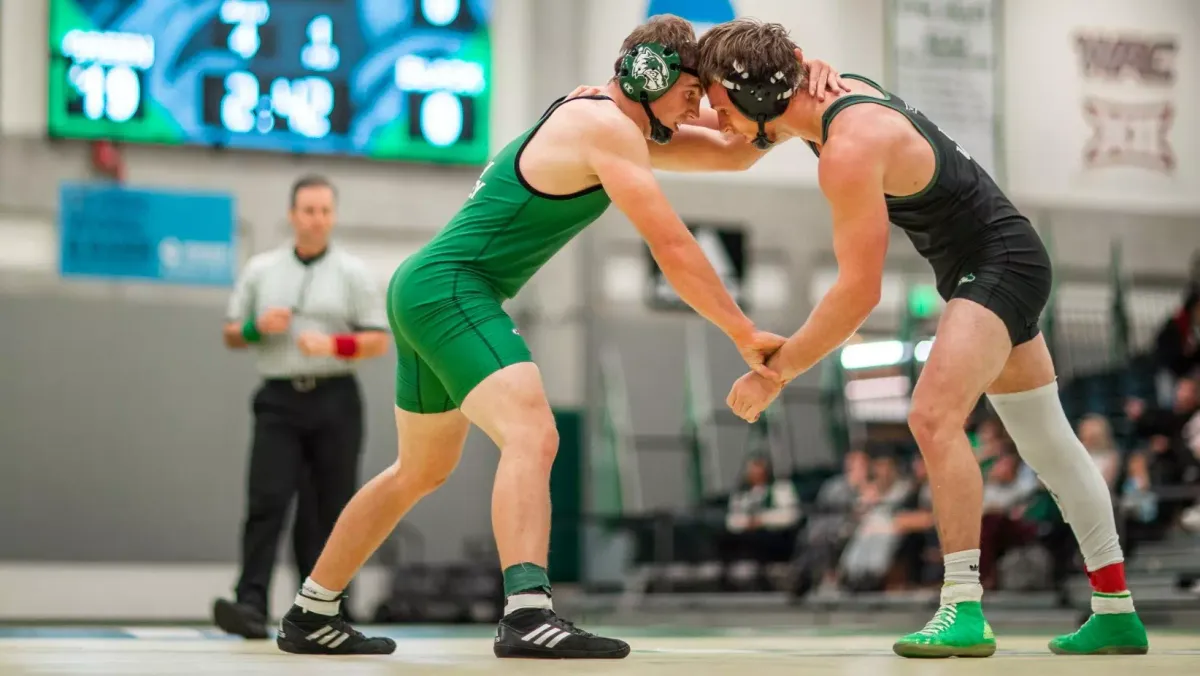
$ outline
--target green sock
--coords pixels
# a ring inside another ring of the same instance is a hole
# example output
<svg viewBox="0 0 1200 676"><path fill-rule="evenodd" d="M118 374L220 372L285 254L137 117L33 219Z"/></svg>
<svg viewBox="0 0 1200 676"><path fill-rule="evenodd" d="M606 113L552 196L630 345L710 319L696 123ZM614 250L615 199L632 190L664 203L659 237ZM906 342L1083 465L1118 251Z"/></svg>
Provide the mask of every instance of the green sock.
<svg viewBox="0 0 1200 676"><path fill-rule="evenodd" d="M549 596L551 592L551 587L548 578L547 570L543 567L532 563L518 563L503 570L504 586L504 592L506 597L526 592L543 593Z"/></svg>

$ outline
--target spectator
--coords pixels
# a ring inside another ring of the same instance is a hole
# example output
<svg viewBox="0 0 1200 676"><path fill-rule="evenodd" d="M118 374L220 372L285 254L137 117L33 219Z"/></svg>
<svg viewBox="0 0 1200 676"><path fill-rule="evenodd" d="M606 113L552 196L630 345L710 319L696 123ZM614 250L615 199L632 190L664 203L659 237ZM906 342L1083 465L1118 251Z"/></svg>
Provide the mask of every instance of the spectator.
<svg viewBox="0 0 1200 676"><path fill-rule="evenodd" d="M1160 524L1157 498L1153 492L1148 458L1144 452L1137 452L1130 456L1127 464L1126 479L1122 489L1119 504L1119 512L1122 518L1127 542L1127 556L1131 554L1137 543L1160 539L1165 531Z"/></svg>
<svg viewBox="0 0 1200 676"><path fill-rule="evenodd" d="M1125 409L1126 416L1133 423L1135 436L1140 442L1156 436L1163 436L1170 440L1181 438L1184 427L1200 408L1200 402L1197 397L1197 381L1193 376L1178 379L1175 386L1172 408L1147 407L1144 401L1133 399L1127 402Z"/></svg>
<svg viewBox="0 0 1200 676"><path fill-rule="evenodd" d="M920 587L941 585L942 559L932 509L932 495L923 458L918 454L912 461L911 470L912 479L910 491L893 518L893 528L900 538L896 559L902 587Z"/></svg>
<svg viewBox="0 0 1200 676"><path fill-rule="evenodd" d="M1115 484L1121 469L1121 458L1113 438L1110 424L1106 417L1096 414L1090 414L1083 417L1078 426L1077 433L1082 443L1089 453L1111 491L1115 489Z"/></svg>
<svg viewBox="0 0 1200 676"><path fill-rule="evenodd" d="M863 492L857 510L862 519L842 558L842 573L850 588L859 591L880 589L896 557L902 535L893 526L894 516L904 504L912 490L912 482L900 475L896 458L889 453L884 453L871 460L871 482Z"/></svg>
<svg viewBox="0 0 1200 676"><path fill-rule="evenodd" d="M1161 328L1156 339L1156 357L1161 367L1176 378L1184 377L1191 372L1200 367L1200 293L1193 289L1188 293L1182 306L1173 317L1167 320Z"/></svg>
<svg viewBox="0 0 1200 676"><path fill-rule="evenodd" d="M1189 448L1189 439L1185 438L1185 429L1191 436L1195 436L1195 427L1187 425L1200 411L1197 381L1193 375L1178 380L1175 387L1174 400L1170 409L1149 408L1140 400L1132 400L1126 404L1126 414L1133 423L1135 438L1140 448L1150 450L1147 460L1152 488L1175 487L1193 478L1197 460ZM1182 506L1177 504L1167 509L1171 518L1177 515Z"/></svg>
<svg viewBox="0 0 1200 676"><path fill-rule="evenodd" d="M1024 519L1024 511L1038 487L1022 479L1021 462L1014 449L1010 448L997 457L988 472L985 482L983 500L983 517L981 528L980 579L985 589L992 590L998 588L997 563L1006 552L1031 544L1037 537L1036 527Z"/></svg>
<svg viewBox="0 0 1200 676"><path fill-rule="evenodd" d="M1183 483L1189 485L1200 483L1200 414L1196 414L1186 425L1183 432L1185 448L1191 453L1187 460L1188 464L1184 471ZM1183 512L1181 519L1181 525L1190 532L1200 532L1200 501L1199 500Z"/></svg>
<svg viewBox="0 0 1200 676"><path fill-rule="evenodd" d="M890 515L904 503L912 489L912 483L900 474L897 459L889 453L884 452L872 459L870 465L870 481L862 492L856 509L861 514L873 513Z"/></svg>
<svg viewBox="0 0 1200 676"><path fill-rule="evenodd" d="M978 459L982 462L988 461L1004 453L1006 445L1010 443L1008 436L998 417L990 416L981 421L976 429Z"/></svg>
<svg viewBox="0 0 1200 676"><path fill-rule="evenodd" d="M843 474L828 479L818 493L814 514L809 520L802 535L799 556L795 562L793 594L803 596L819 582L826 588L836 587L837 573L836 564L857 523L854 508L869 481L869 463L867 454L861 450L851 450L843 458Z"/></svg>
<svg viewBox="0 0 1200 676"><path fill-rule="evenodd" d="M728 575L731 564L741 561L750 561L760 564L758 570L763 573L765 564L786 562L791 559L800 515L799 501L792 483L786 479L776 479L770 459L761 455L754 455L747 459L743 469L742 484L730 495L726 520L726 534L722 541L721 554Z"/></svg>
<svg viewBox="0 0 1200 676"><path fill-rule="evenodd" d="M869 458L863 450L850 450L843 459L843 473L826 481L818 493L817 502L818 510L824 513L846 514L852 511L859 499L860 494L869 482Z"/></svg>

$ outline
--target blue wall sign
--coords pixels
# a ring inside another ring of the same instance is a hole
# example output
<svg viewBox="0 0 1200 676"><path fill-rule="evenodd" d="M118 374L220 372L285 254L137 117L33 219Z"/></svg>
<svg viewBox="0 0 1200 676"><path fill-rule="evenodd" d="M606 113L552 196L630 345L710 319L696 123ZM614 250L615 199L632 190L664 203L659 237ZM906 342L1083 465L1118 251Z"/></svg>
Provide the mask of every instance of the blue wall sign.
<svg viewBox="0 0 1200 676"><path fill-rule="evenodd" d="M110 184L65 183L60 186L60 273L64 278L80 277L187 285L228 286L233 284L236 259L236 233L234 199L229 195L126 188Z"/></svg>
<svg viewBox="0 0 1200 676"><path fill-rule="evenodd" d="M698 33L702 32L713 25L732 20L737 17L732 0L649 0L647 8L647 18L660 14L673 14L681 17L693 23Z"/></svg>

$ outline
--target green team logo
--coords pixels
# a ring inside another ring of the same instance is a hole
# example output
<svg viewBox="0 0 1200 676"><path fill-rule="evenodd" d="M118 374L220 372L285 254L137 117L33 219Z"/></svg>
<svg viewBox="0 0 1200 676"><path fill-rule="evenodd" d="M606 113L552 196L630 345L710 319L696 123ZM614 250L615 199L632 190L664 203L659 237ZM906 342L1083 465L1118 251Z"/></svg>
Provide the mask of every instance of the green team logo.
<svg viewBox="0 0 1200 676"><path fill-rule="evenodd" d="M631 77L640 79L643 83L643 89L649 93L658 93L666 90L670 81L668 64L659 53L647 46L643 45L638 47L633 66L630 73ZM628 93L633 94L633 87L626 82L625 88Z"/></svg>

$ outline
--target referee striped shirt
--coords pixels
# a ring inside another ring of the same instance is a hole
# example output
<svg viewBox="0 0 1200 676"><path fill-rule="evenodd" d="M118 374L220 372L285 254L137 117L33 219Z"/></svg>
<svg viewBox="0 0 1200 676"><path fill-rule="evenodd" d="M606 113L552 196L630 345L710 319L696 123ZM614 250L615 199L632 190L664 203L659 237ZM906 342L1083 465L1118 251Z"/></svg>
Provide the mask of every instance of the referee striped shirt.
<svg viewBox="0 0 1200 676"><path fill-rule="evenodd" d="M307 356L300 351L297 341L302 332L313 330L328 334L368 331L389 331L383 294L363 261L331 244L323 253L312 259L302 260L290 245L258 254L252 257L239 277L228 305L227 321L240 324L273 308L288 308L292 314L288 332L277 335L264 335L260 343L250 346L255 350L257 370L265 378L289 378L340 375L351 373L356 362L330 357Z"/></svg>

